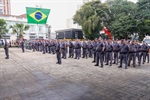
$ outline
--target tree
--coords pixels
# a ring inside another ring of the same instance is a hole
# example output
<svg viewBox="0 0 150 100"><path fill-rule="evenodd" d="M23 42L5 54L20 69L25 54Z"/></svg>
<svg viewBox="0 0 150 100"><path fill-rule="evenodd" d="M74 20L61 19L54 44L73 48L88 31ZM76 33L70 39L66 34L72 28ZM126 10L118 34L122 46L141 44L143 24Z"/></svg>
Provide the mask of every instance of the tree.
<svg viewBox="0 0 150 100"><path fill-rule="evenodd" d="M2 37L2 35L7 33L9 31L6 29L6 25L7 25L4 19L0 19L0 40Z"/></svg>
<svg viewBox="0 0 150 100"><path fill-rule="evenodd" d="M85 4L81 7L82 8L78 10L74 16L73 20L75 21L73 22L80 24L78 25L82 26L82 30L86 38L90 39L94 39L98 37L99 37L99 31L102 30L103 27L102 22L102 18L107 16L107 13L105 13L109 11L107 4L106 6L106 4L102 4L99 0L95 1L89 2Z"/></svg>
<svg viewBox="0 0 150 100"><path fill-rule="evenodd" d="M10 29L12 29L12 34L17 34L17 40L19 35L19 38L22 38L24 36L22 35L26 33L23 31L27 31L30 27L29 25L25 25L22 23L16 23L16 24L12 26L11 24Z"/></svg>
<svg viewBox="0 0 150 100"><path fill-rule="evenodd" d="M110 11L110 13L108 13L110 17L110 19L106 19L104 23L105 25L111 32L115 39L116 38L120 39L123 38L128 39L131 34L135 33L137 30L136 23L136 19L134 17L135 10L136 8L136 4L132 2L125 0L107 0L106 3L108 4Z"/></svg>
<svg viewBox="0 0 150 100"><path fill-rule="evenodd" d="M150 35L150 0L139 0L137 3L137 14L136 12L135 17L137 20L137 24L140 38L142 39L146 36L144 35Z"/></svg>

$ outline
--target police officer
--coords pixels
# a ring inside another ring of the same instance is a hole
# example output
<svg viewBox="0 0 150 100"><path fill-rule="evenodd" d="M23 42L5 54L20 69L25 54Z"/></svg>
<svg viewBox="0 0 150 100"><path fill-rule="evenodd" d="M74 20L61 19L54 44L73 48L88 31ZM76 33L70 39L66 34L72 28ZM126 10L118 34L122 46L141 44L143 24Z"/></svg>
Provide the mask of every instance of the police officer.
<svg viewBox="0 0 150 100"><path fill-rule="evenodd" d="M84 40L82 46L83 53L83 57L81 58L86 58L84 57L88 58L88 46L86 42Z"/></svg>
<svg viewBox="0 0 150 100"><path fill-rule="evenodd" d="M55 42L56 41L52 40L52 53L55 54Z"/></svg>
<svg viewBox="0 0 150 100"><path fill-rule="evenodd" d="M93 56L93 46L92 41L89 41L88 46L89 51L88 49L89 52L89 57L92 58Z"/></svg>
<svg viewBox="0 0 150 100"><path fill-rule="evenodd" d="M36 41L35 40L32 42L32 47L34 53L36 48L35 43Z"/></svg>
<svg viewBox="0 0 150 100"><path fill-rule="evenodd" d="M9 44L5 38L4 48L6 57L5 58L5 59L9 59Z"/></svg>
<svg viewBox="0 0 150 100"><path fill-rule="evenodd" d="M112 66L112 58L113 46L111 40L110 41L109 39L108 44L106 47L106 64L104 65L108 65L109 63L109 59L110 61L110 66Z"/></svg>
<svg viewBox="0 0 150 100"><path fill-rule="evenodd" d="M48 53L48 40L45 40L45 52Z"/></svg>
<svg viewBox="0 0 150 100"><path fill-rule="evenodd" d="M22 49L23 54L25 50L24 49L24 44L25 46L24 41L23 38L20 44Z"/></svg>
<svg viewBox="0 0 150 100"><path fill-rule="evenodd" d="M129 56L128 61L128 66L130 66L130 63L132 59L133 61L133 67L135 67L136 63L136 48L135 41L132 41L130 45L129 46L129 54L128 58Z"/></svg>
<svg viewBox="0 0 150 100"><path fill-rule="evenodd" d="M146 42L146 44L148 48L146 55L147 63L149 63L149 53L150 47Z"/></svg>
<svg viewBox="0 0 150 100"><path fill-rule="evenodd" d="M136 55L138 62L139 66L140 64L140 56L141 50L141 46L137 40L136 45Z"/></svg>
<svg viewBox="0 0 150 100"><path fill-rule="evenodd" d="M120 53L120 66L117 68L122 68L123 60L125 63L125 69L127 69L127 57L129 50L129 48L127 43L124 39L122 42L123 43Z"/></svg>
<svg viewBox="0 0 150 100"><path fill-rule="evenodd" d="M81 56L81 44L78 39L77 41L76 39L75 48L75 52L76 56L75 54L75 59L78 59L79 60Z"/></svg>
<svg viewBox="0 0 150 100"><path fill-rule="evenodd" d="M59 39L56 43L56 51L57 63L55 64L61 64L62 63L61 60L61 47L62 47L60 42Z"/></svg>
<svg viewBox="0 0 150 100"><path fill-rule="evenodd" d="M40 39L39 44L39 50L41 53L43 48L42 47L42 41Z"/></svg>
<svg viewBox="0 0 150 100"><path fill-rule="evenodd" d="M70 39L69 44L69 58L73 58L74 56L74 45L72 41Z"/></svg>
<svg viewBox="0 0 150 100"><path fill-rule="evenodd" d="M115 40L113 44L113 47L114 51L113 49L114 53L114 60L113 64L114 64L118 65L118 61L119 57L120 46L117 42L117 40Z"/></svg>
<svg viewBox="0 0 150 100"><path fill-rule="evenodd" d="M67 45L65 41L63 39L62 44L62 58L66 59L67 54L66 53Z"/></svg>
<svg viewBox="0 0 150 100"><path fill-rule="evenodd" d="M45 40L43 40L42 45L43 50L43 54L45 54L46 48L46 44Z"/></svg>
<svg viewBox="0 0 150 100"><path fill-rule="evenodd" d="M96 65L94 66L99 66L99 62L100 60L101 67L102 69L103 65L103 53L105 46L104 48L104 44L100 38L96 49Z"/></svg>
<svg viewBox="0 0 150 100"><path fill-rule="evenodd" d="M107 40L104 40L103 45L104 43L104 51L102 53L103 57L103 61L106 62L106 48L108 44Z"/></svg>
<svg viewBox="0 0 150 100"><path fill-rule="evenodd" d="M41 50L40 49L40 42L41 41L37 40L37 51Z"/></svg>
<svg viewBox="0 0 150 100"><path fill-rule="evenodd" d="M141 59L143 56L143 64L144 64L146 60L146 56L148 49L148 47L144 41L141 47L140 62L141 65Z"/></svg>
<svg viewBox="0 0 150 100"><path fill-rule="evenodd" d="M94 56L94 60L91 62L94 63L96 62L96 53L97 43L97 39L95 39L93 43L93 48Z"/></svg>

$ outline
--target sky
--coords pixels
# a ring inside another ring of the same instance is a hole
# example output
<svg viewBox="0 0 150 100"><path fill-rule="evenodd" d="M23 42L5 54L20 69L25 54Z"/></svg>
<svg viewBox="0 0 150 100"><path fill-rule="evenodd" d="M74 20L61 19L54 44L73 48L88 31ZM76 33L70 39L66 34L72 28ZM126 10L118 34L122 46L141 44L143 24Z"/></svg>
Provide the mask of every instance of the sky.
<svg viewBox="0 0 150 100"><path fill-rule="evenodd" d="M24 14L26 13L26 9L24 8L29 7L36 7L36 5L40 6L40 7L49 9L51 10L49 16L47 23L48 25L49 23L52 27L52 32L57 31L55 30L65 29L66 27L67 19L72 18L75 13L77 9L77 5L81 5L82 4L82 0L10 0L11 2L11 14L14 15L19 15ZM138 0L129 0L135 2ZM106 0L100 0L103 2Z"/></svg>

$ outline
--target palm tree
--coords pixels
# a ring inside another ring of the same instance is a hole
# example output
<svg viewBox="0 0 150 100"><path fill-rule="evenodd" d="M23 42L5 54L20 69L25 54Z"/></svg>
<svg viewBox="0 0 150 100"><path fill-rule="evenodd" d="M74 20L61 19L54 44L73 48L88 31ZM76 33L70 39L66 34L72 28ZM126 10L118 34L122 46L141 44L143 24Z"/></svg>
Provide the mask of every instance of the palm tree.
<svg viewBox="0 0 150 100"><path fill-rule="evenodd" d="M20 38L24 36L22 35L26 33L23 31L27 31L30 27L29 25L25 25L22 23L16 23L16 24L12 26L11 24L10 29L12 29L12 34L17 34L17 40L19 35L19 39Z"/></svg>
<svg viewBox="0 0 150 100"><path fill-rule="evenodd" d="M0 39L1 39L3 34L7 33L9 31L6 29L6 25L7 25L4 19L0 19Z"/></svg>

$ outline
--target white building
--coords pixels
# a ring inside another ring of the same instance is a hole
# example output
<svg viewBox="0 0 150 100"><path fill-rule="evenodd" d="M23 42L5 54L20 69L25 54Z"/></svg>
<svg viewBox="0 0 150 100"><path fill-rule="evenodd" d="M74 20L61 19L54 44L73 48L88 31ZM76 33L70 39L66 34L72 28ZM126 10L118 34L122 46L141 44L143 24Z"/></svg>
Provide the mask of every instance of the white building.
<svg viewBox="0 0 150 100"><path fill-rule="evenodd" d="M23 23L24 25L28 25L30 26L29 30L25 32L27 34L23 35L23 38L28 40L30 39L34 39L38 38L42 39L46 39L46 33L49 33L47 32L48 28L47 30L46 25L40 24L39 25L33 24L28 24L27 21L26 14L24 14L19 16L11 15L0 15L0 19L4 19L6 21L7 25L7 29L9 29L8 33L3 36L2 39L12 40L16 40L17 38L17 34L12 34L12 30L10 29L10 25L15 25L17 23Z"/></svg>

